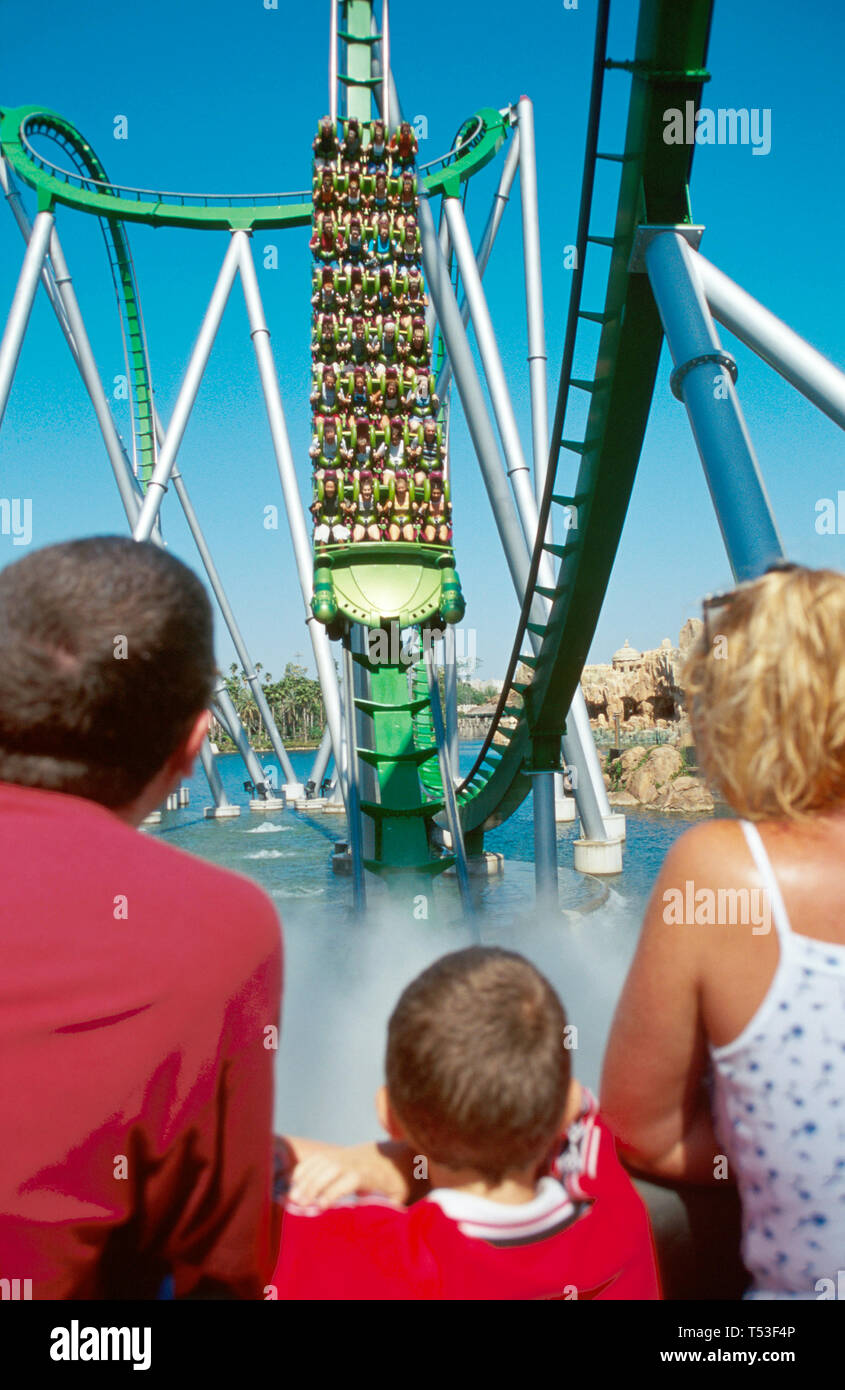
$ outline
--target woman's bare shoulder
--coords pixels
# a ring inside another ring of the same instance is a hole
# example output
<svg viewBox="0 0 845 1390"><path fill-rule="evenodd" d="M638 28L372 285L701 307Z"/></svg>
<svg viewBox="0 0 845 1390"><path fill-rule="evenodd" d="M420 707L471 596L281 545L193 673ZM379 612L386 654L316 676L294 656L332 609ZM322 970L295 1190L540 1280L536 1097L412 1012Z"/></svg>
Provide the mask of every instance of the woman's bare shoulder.
<svg viewBox="0 0 845 1390"><path fill-rule="evenodd" d="M702 822L685 831L673 845L665 859L663 872L675 874L696 865L702 870L713 869L719 876L726 871L730 871L739 863L749 866L749 853L739 820L724 818Z"/></svg>

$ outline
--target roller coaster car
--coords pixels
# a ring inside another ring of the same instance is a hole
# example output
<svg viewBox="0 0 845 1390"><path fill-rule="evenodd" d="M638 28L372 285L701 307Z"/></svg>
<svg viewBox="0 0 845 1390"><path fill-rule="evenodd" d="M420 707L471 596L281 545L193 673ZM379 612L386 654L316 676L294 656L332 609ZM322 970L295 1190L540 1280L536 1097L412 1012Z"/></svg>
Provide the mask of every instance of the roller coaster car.
<svg viewBox="0 0 845 1390"><path fill-rule="evenodd" d="M412 626L438 618L449 624L459 623L466 609L451 547L414 542L381 541L325 546L315 556L313 612L316 619L327 626L330 636L338 636L347 624L359 623L372 628L382 627L386 622L398 621L400 627Z"/></svg>

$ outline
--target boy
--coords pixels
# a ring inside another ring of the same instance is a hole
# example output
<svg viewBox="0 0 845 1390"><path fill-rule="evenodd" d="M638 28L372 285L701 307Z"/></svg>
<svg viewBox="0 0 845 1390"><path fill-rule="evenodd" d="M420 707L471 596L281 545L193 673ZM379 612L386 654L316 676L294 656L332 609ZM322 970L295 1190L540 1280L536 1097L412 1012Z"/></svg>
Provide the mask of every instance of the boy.
<svg viewBox="0 0 845 1390"><path fill-rule="evenodd" d="M291 1139L288 1158L298 1160L283 1216L280 1252L272 1283L279 1299L656 1299L660 1297L647 1215L615 1153L614 1141L597 1113L595 1101L571 1076L565 1013L550 983L524 957L496 948L474 947L440 958L405 989L388 1024L386 1083L377 1096L378 1116L394 1143L343 1149Z"/></svg>

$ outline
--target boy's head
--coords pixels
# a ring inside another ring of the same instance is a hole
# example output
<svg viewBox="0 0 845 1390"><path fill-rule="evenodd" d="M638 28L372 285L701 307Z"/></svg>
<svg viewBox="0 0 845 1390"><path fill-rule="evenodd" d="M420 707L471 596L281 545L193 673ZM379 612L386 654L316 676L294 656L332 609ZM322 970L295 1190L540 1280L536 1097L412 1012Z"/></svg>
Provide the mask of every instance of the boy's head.
<svg viewBox="0 0 845 1390"><path fill-rule="evenodd" d="M564 1046L566 1018L563 1006L549 982L524 957L496 947L473 947L439 958L404 990L389 1021L386 1057L386 1104L406 1139L431 1161L456 1171L469 1169L496 1183L507 1175L540 1166L563 1127L570 1097L571 1076L570 1051Z"/></svg>

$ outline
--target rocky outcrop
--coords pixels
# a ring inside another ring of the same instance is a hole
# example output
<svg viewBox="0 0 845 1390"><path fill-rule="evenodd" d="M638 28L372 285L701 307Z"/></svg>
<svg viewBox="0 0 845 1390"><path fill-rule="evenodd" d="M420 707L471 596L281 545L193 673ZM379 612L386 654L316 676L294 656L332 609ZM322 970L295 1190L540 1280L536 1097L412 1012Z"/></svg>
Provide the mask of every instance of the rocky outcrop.
<svg viewBox="0 0 845 1390"><path fill-rule="evenodd" d="M688 814L695 813L711 813L714 809L714 801L708 789L699 777L688 772L678 748L670 745L651 747L635 746L608 760L605 772L609 800L612 806L620 807L643 806L651 809Z"/></svg>
<svg viewBox="0 0 845 1390"><path fill-rule="evenodd" d="M665 638L659 647L640 653L627 642L615 654L611 663L586 666L582 672L581 685L591 722L596 729L614 727L618 718L621 732L649 729L664 729L671 732L679 727L682 717L683 693L681 685L681 674L687 651L701 629L701 620L691 618L683 625L677 646L673 646L669 638Z"/></svg>

